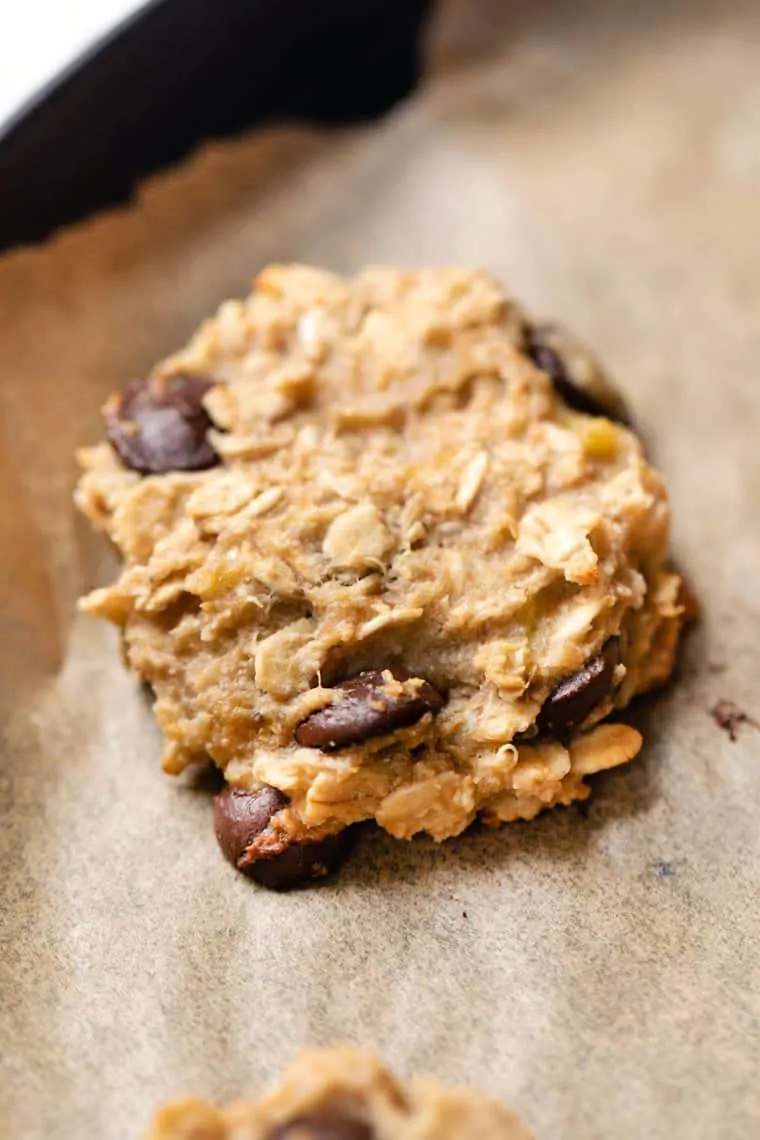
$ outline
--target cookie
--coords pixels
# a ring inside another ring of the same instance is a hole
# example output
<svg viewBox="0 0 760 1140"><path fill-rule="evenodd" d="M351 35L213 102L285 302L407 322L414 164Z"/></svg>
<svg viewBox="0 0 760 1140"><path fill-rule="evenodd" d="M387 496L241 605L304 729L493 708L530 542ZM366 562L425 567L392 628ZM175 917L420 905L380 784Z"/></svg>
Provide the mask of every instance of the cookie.
<svg viewBox="0 0 760 1140"><path fill-rule="evenodd" d="M478 1093L462 1090L446 1090L421 1079L400 1082L369 1054L352 1048L339 1048L302 1055L293 1065L280 1086L260 1100L241 1102L223 1111L193 1098L162 1108L153 1124L147 1140L281 1140L486 1140L530 1140L530 1133L510 1110Z"/></svg>
<svg viewBox="0 0 760 1140"><path fill-rule="evenodd" d="M438 841L459 834L477 818L494 826L588 796L587 775L631 760L642 746L639 732L609 715L670 676L684 614L684 588L668 562L669 507L663 480L647 462L618 397L590 356L556 328L533 324L495 282L477 271L370 269L349 280L314 268L275 265L260 274L248 299L226 302L183 349L105 404L107 442L82 451L77 504L116 545L125 560L118 580L83 599L83 608L120 626L127 663L155 691L155 714L166 739L163 768L173 774L196 762L215 762L228 784L215 803L216 834L229 861L269 887L287 887L326 875L343 860L359 822L372 819L399 839L425 832Z"/></svg>

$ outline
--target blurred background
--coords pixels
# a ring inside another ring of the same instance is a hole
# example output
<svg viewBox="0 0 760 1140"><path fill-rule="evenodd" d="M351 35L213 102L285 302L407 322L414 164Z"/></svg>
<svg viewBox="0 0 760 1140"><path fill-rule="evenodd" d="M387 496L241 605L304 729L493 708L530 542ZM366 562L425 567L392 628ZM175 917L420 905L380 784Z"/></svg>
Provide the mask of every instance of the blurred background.
<svg viewBox="0 0 760 1140"><path fill-rule="evenodd" d="M0 14L0 124L16 112L39 88L119 21L146 4L147 0L64 0L27 0L22 4L2 4Z"/></svg>

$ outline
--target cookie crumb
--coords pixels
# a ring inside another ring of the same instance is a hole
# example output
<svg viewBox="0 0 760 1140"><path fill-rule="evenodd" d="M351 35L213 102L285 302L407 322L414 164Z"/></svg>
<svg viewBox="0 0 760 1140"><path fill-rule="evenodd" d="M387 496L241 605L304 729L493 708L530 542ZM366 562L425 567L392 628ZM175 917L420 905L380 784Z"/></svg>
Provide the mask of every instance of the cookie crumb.
<svg viewBox="0 0 760 1140"><path fill-rule="evenodd" d="M738 729L741 724L748 724L760 729L760 724L731 700L721 698L711 710L710 714L718 727L726 731L731 741L735 742L738 738Z"/></svg>

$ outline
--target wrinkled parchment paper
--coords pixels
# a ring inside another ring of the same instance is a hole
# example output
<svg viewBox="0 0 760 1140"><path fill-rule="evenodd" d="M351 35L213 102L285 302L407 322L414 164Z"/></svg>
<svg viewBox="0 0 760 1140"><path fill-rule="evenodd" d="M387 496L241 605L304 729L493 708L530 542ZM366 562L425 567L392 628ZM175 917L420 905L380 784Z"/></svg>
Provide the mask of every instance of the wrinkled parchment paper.
<svg viewBox="0 0 760 1140"><path fill-rule="evenodd" d="M254 1091L275 1077L299 1047L342 1039L378 1047L397 1068L473 1084L511 1100L543 1140L742 1140L760 1134L760 732L747 723L733 743L709 715L717 699L730 698L760 720L760 9L755 3L477 3L449 2L430 34L430 81L415 98L375 128L336 133L280 129L219 146L148 187L138 204L0 262L0 511L2 772L0 1014L0 1136L138 1138L159 1101L190 1091L221 1101ZM365 262L480 264L502 276L538 314L559 316L597 347L630 397L635 418L672 487L676 552L704 606L703 622L688 640L679 684L638 713L649 740L641 760L598 779L588 815L575 808L439 846L371 836L334 884L288 897L265 893L234 873L215 848L208 791L163 777L149 707L120 664L115 630L74 614L75 597L114 572L113 555L71 510L74 446L98 437L104 395L178 345L223 297L245 293L250 276L268 260L298 258L349 271Z"/></svg>

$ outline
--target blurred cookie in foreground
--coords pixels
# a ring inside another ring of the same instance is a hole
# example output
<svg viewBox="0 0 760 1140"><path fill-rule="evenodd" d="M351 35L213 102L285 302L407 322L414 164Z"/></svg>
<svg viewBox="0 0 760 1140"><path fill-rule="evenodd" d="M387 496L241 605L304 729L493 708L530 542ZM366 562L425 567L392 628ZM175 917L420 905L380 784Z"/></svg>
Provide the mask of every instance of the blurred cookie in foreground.
<svg viewBox="0 0 760 1140"><path fill-rule="evenodd" d="M531 1134L509 1109L471 1090L447 1090L431 1082L417 1079L399 1081L369 1053L346 1047L304 1054L294 1063L279 1086L259 1100L243 1101L221 1110L198 1099L187 1099L161 1109L148 1135L148 1140L531 1140Z"/></svg>

